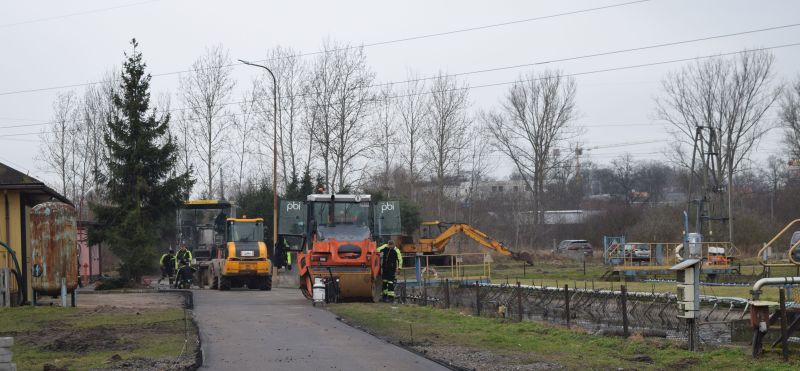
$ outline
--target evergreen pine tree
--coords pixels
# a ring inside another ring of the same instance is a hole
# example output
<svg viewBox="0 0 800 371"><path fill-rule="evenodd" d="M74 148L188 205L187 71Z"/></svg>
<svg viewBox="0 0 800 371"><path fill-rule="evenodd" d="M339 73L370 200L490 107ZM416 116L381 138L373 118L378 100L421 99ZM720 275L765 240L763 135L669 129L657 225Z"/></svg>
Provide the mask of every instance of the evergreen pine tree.
<svg viewBox="0 0 800 371"><path fill-rule="evenodd" d="M177 148L168 130L170 114L158 114L156 109L150 109L149 74L144 73L146 65L142 60L142 55L137 49L138 44L134 38L131 42L133 50L124 63L121 78L121 93L113 95L113 103L119 112L119 116L110 118L108 122L109 132L103 137L108 150L108 173L101 183L106 199L90 205L100 225L90 230L90 243L105 242L120 260L119 272L122 279L140 281L142 276L156 266L158 260L157 245L166 245L171 240L176 211L186 197L193 183L189 173L176 174Z"/></svg>
<svg viewBox="0 0 800 371"><path fill-rule="evenodd" d="M312 183L312 179L310 169L306 168L303 173L303 176L300 183L299 194L301 195L301 199L305 200L308 195L315 193L314 184Z"/></svg>
<svg viewBox="0 0 800 371"><path fill-rule="evenodd" d="M314 188L314 192L312 193L325 193L328 191L325 185L325 180L323 176L322 175L318 173L316 177Z"/></svg>
<svg viewBox="0 0 800 371"><path fill-rule="evenodd" d="M300 194L300 186L298 178L296 173L291 174L291 180L286 189L284 196L285 199L294 200L299 198L297 197L302 197Z"/></svg>

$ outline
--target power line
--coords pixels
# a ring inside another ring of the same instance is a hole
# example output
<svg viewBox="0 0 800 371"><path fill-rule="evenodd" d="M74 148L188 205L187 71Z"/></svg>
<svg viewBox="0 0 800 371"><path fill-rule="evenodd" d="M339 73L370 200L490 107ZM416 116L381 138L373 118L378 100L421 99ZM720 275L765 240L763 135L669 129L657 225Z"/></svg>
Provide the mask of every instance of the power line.
<svg viewBox="0 0 800 371"><path fill-rule="evenodd" d="M637 68L695 60L739 54L750 52L769 50L795 46L800 45L800 43L795 43L719 54L710 55L658 62L646 64L621 67L612 69L600 70L579 73L563 76L574 76L618 70ZM750 33L783 28L800 26L800 24L788 25L773 27L757 30L738 32L729 34L655 45L594 54L592 56L607 55L617 53L621 53L633 50L638 50L649 49L661 46L692 42L698 40L706 40L710 38L719 38L728 35L740 35L746 33ZM514 68L526 67L540 64L553 63L559 61L563 61L587 58L588 55L573 57L555 60L536 62L526 64L463 72L459 73L442 75L444 77L451 77L468 75ZM434 79L439 76L430 76L428 77L392 82L373 84L367 87L378 87L388 85L408 83ZM5 126L0 126L0 129L7 128L26 127L47 125L52 123L52 121L46 121L38 123L24 124ZM244 103L252 103L253 101L244 100L239 101L223 103L222 106L232 105ZM308 93L278 98L284 100L291 98L296 98L311 95ZM168 110L164 112L173 112L184 111L192 108L183 107ZM481 86L474 86L471 88L477 88L497 85L499 84L492 84ZM73 120L72 122L82 122L85 120ZM498 85L509 84L509 82L505 82ZM424 95L430 92L423 92ZM532 80L522 80L525 81L534 81Z"/></svg>
<svg viewBox="0 0 800 371"><path fill-rule="evenodd" d="M800 46L800 42L747 50L694 57L655 62L602 69L561 75L561 77L572 77L588 75L599 73L619 71L640 68L683 62L748 53L798 46ZM522 82L530 82L550 79L555 77L540 77L542 78L526 79L486 84L433 91L425 91L418 93L388 96L387 99L393 99L444 92L484 88L515 84ZM53 132L41 132L10 134L0 134L0 137L20 135L30 135ZM243 101L231 102L222 104L222 106L244 103L251 103L255 100L248 101ZM166 113L192 109L184 107L163 111ZM45 122L34 124L23 124L28 126L45 125L53 122ZM85 120L74 120L69 122L82 122ZM231 114L226 116L237 116L242 114ZM324 105L316 105L313 107L321 107ZM301 94L295 97L304 96Z"/></svg>
<svg viewBox="0 0 800 371"><path fill-rule="evenodd" d="M44 22L46 21L66 18L83 15L96 13L119 9L129 7L151 3L159 0L148 0L150 1L145 1L117 6L97 9L80 12L48 17L24 21L4 24L0 24L0 28L5 28L27 24Z"/></svg>
<svg viewBox="0 0 800 371"><path fill-rule="evenodd" d="M447 76L454 77L513 69L517 69L526 67L592 58L659 48L712 40L789 28L798 27L800 23L791 24L725 34L671 42L662 43L590 54L546 60L529 63L476 70L446 75ZM92 82L90 83L78 84L36 89L15 91L0 93L0 96L39 91L85 86L103 83L101 82ZM428 80L435 78L437 76L394 82L390 82L371 85L370 87L375 87L389 85L396 83L405 83ZM157 74L151 76L161 76L191 72L195 70L184 70L180 71ZM331 52L336 50L330 50L296 55L299 57L314 54L326 53ZM225 66L229 67L241 65L241 63L236 63ZM258 62L266 62L274 59L258 60Z"/></svg>
<svg viewBox="0 0 800 371"><path fill-rule="evenodd" d="M291 56L291 58L309 56L337 52L357 48L363 48L398 43L455 34L499 27L548 19L614 8L652 1L650 0L639 0L614 4L605 6L589 8L573 11L511 21L448 31L421 35L384 41L345 47L328 50L304 53ZM15 94L27 93L51 90L56 90L94 85L102 83L102 81L95 81L95 82L72 84L42 88L27 89L0 93L0 96ZM196 71L193 69L153 74L150 75L153 77L172 75ZM257 60L253 62L264 62L287 58L286 56L281 58L272 58ZM244 65L241 63L232 63L224 67L231 67Z"/></svg>

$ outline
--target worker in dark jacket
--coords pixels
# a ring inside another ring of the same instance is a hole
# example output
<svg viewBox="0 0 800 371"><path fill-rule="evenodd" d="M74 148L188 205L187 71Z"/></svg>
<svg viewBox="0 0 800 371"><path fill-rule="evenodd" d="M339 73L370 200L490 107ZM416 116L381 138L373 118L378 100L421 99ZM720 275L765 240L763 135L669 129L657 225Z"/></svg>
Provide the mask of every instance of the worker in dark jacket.
<svg viewBox="0 0 800 371"><path fill-rule="evenodd" d="M184 259L179 261L179 267L176 273L175 285L179 288L182 282L187 282L188 286L192 285L194 273L196 269L192 267L187 260Z"/></svg>
<svg viewBox="0 0 800 371"><path fill-rule="evenodd" d="M390 302L394 300L395 296L395 288L397 273L402 267L402 256L400 250L395 245L394 240L390 240L385 244L381 245L378 249L381 259L381 272L383 283L383 296L382 298L384 302Z"/></svg>
<svg viewBox="0 0 800 371"><path fill-rule="evenodd" d="M168 278L169 283L172 284L173 276L176 269L176 261L173 250L171 247L166 254L163 254L160 260L160 267L162 275L158 281L159 285L165 277Z"/></svg>

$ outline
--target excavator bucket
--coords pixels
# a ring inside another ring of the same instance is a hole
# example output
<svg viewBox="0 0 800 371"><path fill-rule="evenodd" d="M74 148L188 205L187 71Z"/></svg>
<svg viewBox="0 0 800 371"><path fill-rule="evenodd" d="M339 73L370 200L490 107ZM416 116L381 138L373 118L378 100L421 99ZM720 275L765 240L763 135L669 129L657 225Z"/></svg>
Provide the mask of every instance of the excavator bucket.
<svg viewBox="0 0 800 371"><path fill-rule="evenodd" d="M533 265L533 256L527 252L523 252L519 253L515 252L512 252L512 258L519 261L522 261L529 265Z"/></svg>

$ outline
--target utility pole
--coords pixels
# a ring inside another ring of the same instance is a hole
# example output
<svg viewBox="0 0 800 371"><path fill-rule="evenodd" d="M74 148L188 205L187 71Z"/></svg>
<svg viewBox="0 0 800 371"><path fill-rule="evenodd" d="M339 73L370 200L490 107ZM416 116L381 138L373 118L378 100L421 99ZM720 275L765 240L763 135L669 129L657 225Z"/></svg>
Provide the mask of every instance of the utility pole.
<svg viewBox="0 0 800 371"><path fill-rule="evenodd" d="M581 184L582 182L581 168L580 161L580 156L582 156L583 148L582 148L577 145L576 144L575 151L576 163L575 176L576 182L578 189L578 190L582 190Z"/></svg>
<svg viewBox="0 0 800 371"><path fill-rule="evenodd" d="M273 183L272 181L273 188L273 227L272 240L273 246L277 241L278 205L277 194L277 114L278 110L277 97L278 94L277 81L272 71L267 66L252 63L239 59L240 62L247 65L263 68L268 72L272 79L273 83L273 170Z"/></svg>

